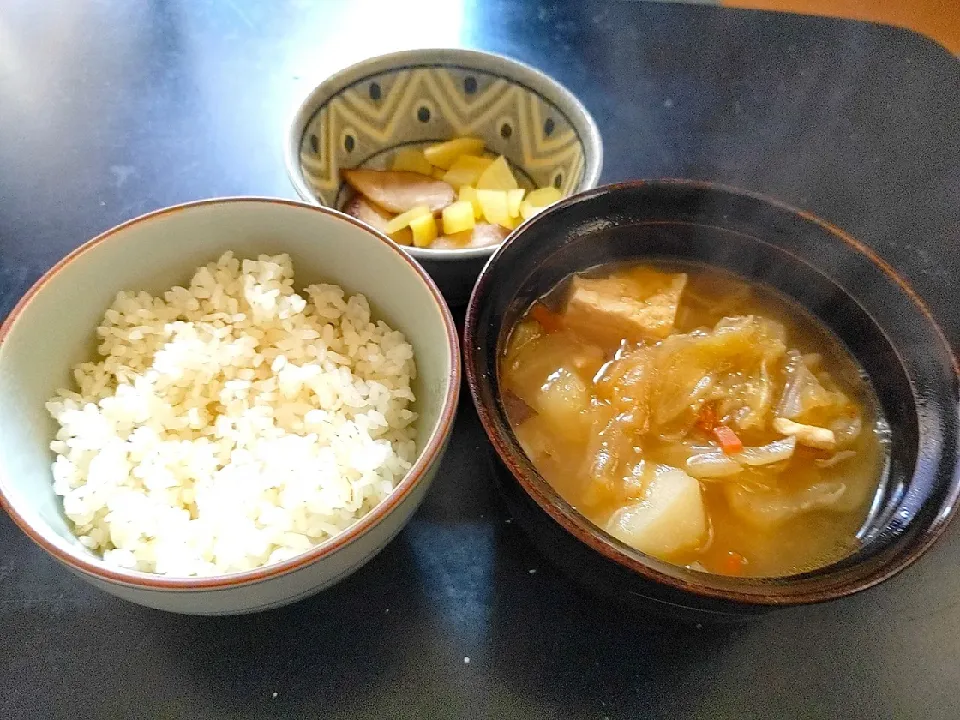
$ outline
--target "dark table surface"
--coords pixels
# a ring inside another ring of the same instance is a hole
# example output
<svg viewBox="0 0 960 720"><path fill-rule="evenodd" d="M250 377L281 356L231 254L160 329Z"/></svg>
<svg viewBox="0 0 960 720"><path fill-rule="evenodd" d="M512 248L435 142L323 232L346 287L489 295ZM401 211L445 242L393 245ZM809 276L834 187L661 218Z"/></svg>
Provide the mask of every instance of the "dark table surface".
<svg viewBox="0 0 960 720"><path fill-rule="evenodd" d="M87 238L127 218L166 205L209 196L244 194L293 196L280 158L285 125L302 95L334 69L374 53L432 44L464 45L507 53L552 73L581 97L597 119L605 144L604 181L661 175L711 179L768 193L831 220L871 245L906 274L930 304L956 348L960 333L954 290L960 271L960 63L937 45L904 31L852 22L691 6L594 0L565 3L449 0L425 2L196 0L0 0L0 319L43 271ZM482 430L465 396L449 454L425 504L402 534L369 565L331 590L288 608L241 618L182 618L136 607L92 589L33 546L4 515L0 523L0 718L496 717L501 718L954 718L960 717L960 527L955 527L921 562L883 587L835 604L779 612L738 630L670 627L628 616L586 595L544 563L507 515L484 469Z"/></svg>

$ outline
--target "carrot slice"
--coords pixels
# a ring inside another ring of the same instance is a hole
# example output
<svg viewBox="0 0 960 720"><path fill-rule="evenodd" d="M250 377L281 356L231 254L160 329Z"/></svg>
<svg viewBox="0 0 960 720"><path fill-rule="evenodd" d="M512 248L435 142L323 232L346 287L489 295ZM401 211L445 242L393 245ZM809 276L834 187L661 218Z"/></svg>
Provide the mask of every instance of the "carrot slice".
<svg viewBox="0 0 960 720"><path fill-rule="evenodd" d="M715 405L712 403L706 403L701 407L695 425L706 433L711 433L717 425L718 420Z"/></svg>
<svg viewBox="0 0 960 720"><path fill-rule="evenodd" d="M746 558L742 555L734 551L729 551L724 559L722 563L722 567L725 574L738 576L743 574L744 568L747 564Z"/></svg>
<svg viewBox="0 0 960 720"><path fill-rule="evenodd" d="M720 444L721 448L725 454L734 454L743 451L743 443L733 430L724 425L720 425L713 428L713 433Z"/></svg>
<svg viewBox="0 0 960 720"><path fill-rule="evenodd" d="M530 315L535 321L539 323L545 332L550 333L557 332L563 328L563 322L561 316L548 310L545 306L540 303L536 303L530 310Z"/></svg>

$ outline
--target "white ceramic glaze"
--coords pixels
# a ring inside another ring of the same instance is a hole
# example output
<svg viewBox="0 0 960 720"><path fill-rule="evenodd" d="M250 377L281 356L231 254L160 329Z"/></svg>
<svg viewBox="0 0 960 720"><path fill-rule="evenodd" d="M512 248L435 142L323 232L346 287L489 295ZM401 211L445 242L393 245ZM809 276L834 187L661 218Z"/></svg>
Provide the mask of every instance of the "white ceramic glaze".
<svg viewBox="0 0 960 720"><path fill-rule="evenodd" d="M460 372L456 329L438 290L421 268L391 242L361 223L331 210L283 200L241 198L204 201L162 210L126 223L92 240L59 263L30 290L0 329L0 501L19 526L44 549L97 587L131 601L159 609L196 614L232 614L279 606L316 592L353 572L386 545L411 517L431 483L449 438L459 394ZM415 382L419 460L391 495L344 533L293 559L255 571L202 579L176 578L118 569L107 565L81 545L72 534L52 487L50 442L57 428L43 406L58 388L69 385L71 365L94 356L96 344L94 331L117 290L130 289L157 293L188 280L193 270L230 249L242 258L286 252L293 258L297 288L324 280L367 295L375 315L405 333L415 350L419 376Z"/></svg>
<svg viewBox="0 0 960 720"><path fill-rule="evenodd" d="M306 201L339 208L348 197L340 177L340 169L355 167L383 168L397 148L429 144L459 136L481 137L489 150L507 157L525 186L556 186L566 195L596 186L602 167L602 143L597 126L587 110L569 90L536 69L503 56L465 49L422 49L374 57L336 73L314 89L297 110L288 135L285 154L288 173L298 194ZM426 268L452 306L465 305L480 270L495 248L440 249L404 248Z"/></svg>

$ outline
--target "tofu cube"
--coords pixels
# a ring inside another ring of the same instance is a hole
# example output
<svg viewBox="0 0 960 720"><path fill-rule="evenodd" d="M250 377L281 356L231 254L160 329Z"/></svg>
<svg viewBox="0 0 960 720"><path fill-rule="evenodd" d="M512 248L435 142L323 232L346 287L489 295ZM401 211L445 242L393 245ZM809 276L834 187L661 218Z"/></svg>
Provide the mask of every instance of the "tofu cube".
<svg viewBox="0 0 960 720"><path fill-rule="evenodd" d="M573 280L566 308L566 324L588 335L604 339L617 338L635 342L647 339L662 339L672 332L681 295L687 280L686 274L677 274L650 273L650 283L632 277L586 278L577 276Z"/></svg>

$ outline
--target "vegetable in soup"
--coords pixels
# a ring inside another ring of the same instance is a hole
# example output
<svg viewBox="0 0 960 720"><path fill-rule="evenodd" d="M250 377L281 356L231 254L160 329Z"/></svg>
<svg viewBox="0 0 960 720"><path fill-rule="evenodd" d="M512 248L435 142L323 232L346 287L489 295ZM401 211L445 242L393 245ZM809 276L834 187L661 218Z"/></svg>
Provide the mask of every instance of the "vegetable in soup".
<svg viewBox="0 0 960 720"><path fill-rule="evenodd" d="M886 459L885 424L864 373L839 341L805 311L770 289L705 266L608 267L572 276L530 308L512 330L499 370L507 416L523 449L546 481L579 512L630 547L669 562L712 573L761 577L799 573L837 561L858 548L858 535L880 490Z"/></svg>

